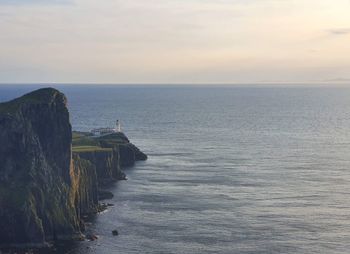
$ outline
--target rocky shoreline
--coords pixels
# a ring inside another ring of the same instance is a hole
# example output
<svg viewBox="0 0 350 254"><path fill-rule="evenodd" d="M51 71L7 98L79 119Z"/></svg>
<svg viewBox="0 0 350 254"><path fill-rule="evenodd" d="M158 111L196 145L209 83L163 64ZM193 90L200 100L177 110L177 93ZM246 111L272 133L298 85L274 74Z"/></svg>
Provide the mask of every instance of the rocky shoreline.
<svg viewBox="0 0 350 254"><path fill-rule="evenodd" d="M132 166L137 160L146 160L147 156L134 145L129 140L123 133L115 133L98 138L91 137L89 133L79 132L72 132L66 98L63 94L53 88L46 88L37 90L14 100L4 103L0 103L0 247L32 248L45 247L56 241L67 240L79 240L84 239L84 220L87 215L96 213L105 207L98 202L102 199L107 198L112 194L98 187L114 181L127 179L121 167Z"/></svg>

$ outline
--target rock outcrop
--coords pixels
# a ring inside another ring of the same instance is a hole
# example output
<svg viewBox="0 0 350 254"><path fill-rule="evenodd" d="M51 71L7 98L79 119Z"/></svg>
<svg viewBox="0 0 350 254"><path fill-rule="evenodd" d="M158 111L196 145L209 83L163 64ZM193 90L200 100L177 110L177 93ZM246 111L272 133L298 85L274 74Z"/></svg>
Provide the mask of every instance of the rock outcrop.
<svg viewBox="0 0 350 254"><path fill-rule="evenodd" d="M117 137L93 139L84 136L88 142L94 142L94 149L89 149L85 146L81 146L72 153L72 132L66 102L66 97L57 90L50 88L38 90L6 103L0 103L0 246L31 247L46 246L49 241L81 238L84 225L82 218L84 214L92 213L98 211L98 183L107 180L115 180L125 178L124 173L120 170L122 166L131 165L137 160L148 159L145 155L132 145L124 134L118 133Z"/></svg>
<svg viewBox="0 0 350 254"><path fill-rule="evenodd" d="M127 143L119 146L120 154L120 165L123 167L129 167L134 165L136 161L140 161L147 160L147 155L146 155L142 152L134 145L131 143Z"/></svg>
<svg viewBox="0 0 350 254"><path fill-rule="evenodd" d="M75 138L73 144L73 153L89 161L96 166L98 181L101 183L105 183L114 180L122 180L126 177L121 168L132 166L137 161L147 160L147 155L142 152L134 145L128 139L123 133L119 132L99 137L92 137L85 133L79 133L79 138Z"/></svg>
<svg viewBox="0 0 350 254"><path fill-rule="evenodd" d="M71 169L71 140L72 134L68 111L66 107L66 97L58 91L53 89L41 89L12 101L0 104L0 219L0 245L33 246L45 245L49 240L72 238L80 236L79 220L76 215L74 200L71 189L72 184Z"/></svg>

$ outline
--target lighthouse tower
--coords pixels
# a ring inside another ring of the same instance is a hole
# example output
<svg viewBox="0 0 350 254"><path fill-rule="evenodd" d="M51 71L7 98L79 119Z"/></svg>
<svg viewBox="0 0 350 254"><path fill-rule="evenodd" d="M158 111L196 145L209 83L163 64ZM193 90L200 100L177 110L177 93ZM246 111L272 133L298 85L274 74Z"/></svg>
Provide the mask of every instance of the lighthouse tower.
<svg viewBox="0 0 350 254"><path fill-rule="evenodd" d="M121 126L119 120L116 120L116 132L121 132Z"/></svg>

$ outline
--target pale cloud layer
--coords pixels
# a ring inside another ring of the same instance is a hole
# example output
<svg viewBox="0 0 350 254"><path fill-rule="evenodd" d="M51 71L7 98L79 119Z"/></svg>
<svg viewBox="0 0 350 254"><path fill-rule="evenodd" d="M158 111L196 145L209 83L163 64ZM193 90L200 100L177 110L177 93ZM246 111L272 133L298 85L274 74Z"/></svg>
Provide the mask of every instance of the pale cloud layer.
<svg viewBox="0 0 350 254"><path fill-rule="evenodd" d="M0 82L73 82L90 83L215 83L299 81L346 80L350 77L350 0L147 0L103 0L45 0L0 0Z"/></svg>

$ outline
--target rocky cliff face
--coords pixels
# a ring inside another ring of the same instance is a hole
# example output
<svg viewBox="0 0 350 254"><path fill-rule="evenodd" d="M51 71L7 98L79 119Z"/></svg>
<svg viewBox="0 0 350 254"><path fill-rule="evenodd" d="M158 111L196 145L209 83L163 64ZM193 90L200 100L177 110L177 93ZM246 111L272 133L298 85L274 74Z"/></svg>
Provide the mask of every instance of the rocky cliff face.
<svg viewBox="0 0 350 254"><path fill-rule="evenodd" d="M126 136L121 133L107 138L95 139L83 136L78 142L90 145L81 145L72 154L72 133L65 96L55 89L48 88L35 91L12 101L0 104L0 246L31 247L45 246L49 241L58 240L81 238L84 226L82 218L84 214L96 212L99 206L98 201L99 195L98 184L107 181L116 180L125 178L125 174L121 171L121 166L131 165L137 160L144 160L148 157L130 143Z"/></svg>
<svg viewBox="0 0 350 254"><path fill-rule="evenodd" d="M76 214L80 222L82 222L81 216L85 214L89 214L94 213L98 211L98 183L95 164L94 165L87 160L83 159L76 154L73 154L73 167L71 171L73 181L72 186L71 192L74 198L74 203L76 211Z"/></svg>
<svg viewBox="0 0 350 254"><path fill-rule="evenodd" d="M121 171L119 161L119 152L115 150L111 149L106 149L104 150L77 152L74 153L93 164L96 168L96 172L100 183L105 182L116 180L121 180L125 178L125 174Z"/></svg>
<svg viewBox="0 0 350 254"><path fill-rule="evenodd" d="M0 217L0 245L28 245L37 246L45 244L49 240L75 237L80 235L79 223L74 206L74 199L71 195L72 180L71 175L71 126L69 122L69 116L64 95L53 89L41 89L9 102L0 104Z"/></svg>
<svg viewBox="0 0 350 254"><path fill-rule="evenodd" d="M125 143L127 144L123 144L119 145L120 157L120 165L123 167L129 167L134 165L136 161L140 161L147 160L147 155L146 155L142 152L134 145L131 143Z"/></svg>
<svg viewBox="0 0 350 254"><path fill-rule="evenodd" d="M96 166L98 180L101 184L113 180L121 180L125 179L125 175L122 170L122 168L132 166L137 161L147 160L147 155L142 152L134 145L128 139L123 133L115 133L100 137L92 137L87 134L78 133L79 138L75 138L73 149L73 153L87 160Z"/></svg>

